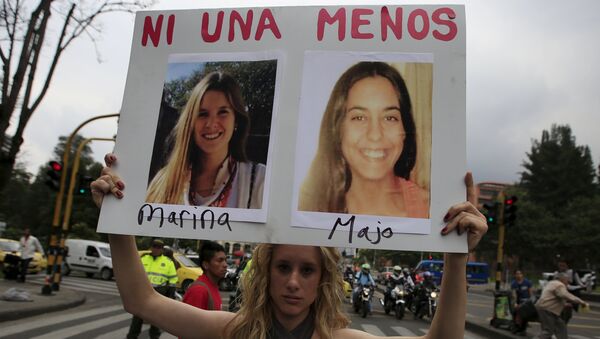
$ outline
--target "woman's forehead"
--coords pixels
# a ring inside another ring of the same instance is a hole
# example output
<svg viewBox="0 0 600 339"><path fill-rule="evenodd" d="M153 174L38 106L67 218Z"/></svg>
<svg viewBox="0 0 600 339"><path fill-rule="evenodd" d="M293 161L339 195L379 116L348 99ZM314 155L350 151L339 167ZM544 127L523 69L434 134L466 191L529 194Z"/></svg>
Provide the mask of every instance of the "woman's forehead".
<svg viewBox="0 0 600 339"><path fill-rule="evenodd" d="M316 264L320 264L321 262L320 249L315 246L291 245L276 245L273 250L273 260L282 260L291 261L308 262Z"/></svg>

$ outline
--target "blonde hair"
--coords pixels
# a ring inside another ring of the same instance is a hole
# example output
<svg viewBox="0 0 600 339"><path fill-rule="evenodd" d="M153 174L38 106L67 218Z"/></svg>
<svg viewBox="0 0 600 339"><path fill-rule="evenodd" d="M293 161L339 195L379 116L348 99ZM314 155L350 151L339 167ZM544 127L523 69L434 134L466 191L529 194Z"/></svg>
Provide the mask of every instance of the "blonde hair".
<svg viewBox="0 0 600 339"><path fill-rule="evenodd" d="M230 339L244 339L249 338L266 339L270 329L272 328L273 310L269 293L270 287L270 266L275 247L282 245L262 244L257 246L254 252L252 264L249 270L242 278L243 296L241 307L236 315L224 329L224 337ZM343 280L337 266L340 256L336 249L325 247L318 247L321 257L322 266L321 279L318 289L318 294L311 308L315 315L315 330L321 339L331 339L334 330L348 327L349 321L342 310L343 290Z"/></svg>
<svg viewBox="0 0 600 339"><path fill-rule="evenodd" d="M411 172L415 165L417 154L415 123L412 114L412 105L405 81L396 69L384 62L360 62L351 67L343 73L337 81L332 91L321 122L318 147L317 152L309 171L300 189L299 204L299 210L308 211L346 213L346 194L352 181L352 174L343 155L341 147L341 134L342 124L346 114L346 107L349 91L355 83L365 78L378 76L386 78L394 87L397 94L401 113L401 120L406 133L402 151L394 167L394 175L408 180Z"/></svg>
<svg viewBox="0 0 600 339"><path fill-rule="evenodd" d="M202 152L196 145L192 136L194 129L194 122L200 110L200 104L205 93L211 90L222 92L226 95L235 112L235 122L236 128L229 143L229 153L236 161L246 161L245 147L249 131L249 116L238 84L234 78L227 73L219 72L211 72L204 77L193 89L187 102L171 134L170 138L174 140L174 145L166 165L160 169L149 184L146 197L146 202L174 204L183 204L183 193L189 182L192 167L199 168L202 156Z"/></svg>

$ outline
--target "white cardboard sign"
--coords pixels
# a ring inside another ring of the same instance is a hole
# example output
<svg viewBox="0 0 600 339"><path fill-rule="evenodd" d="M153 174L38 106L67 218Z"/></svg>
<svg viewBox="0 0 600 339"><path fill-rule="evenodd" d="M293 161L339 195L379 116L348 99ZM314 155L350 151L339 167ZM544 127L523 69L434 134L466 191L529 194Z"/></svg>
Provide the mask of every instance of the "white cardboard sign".
<svg viewBox="0 0 600 339"><path fill-rule="evenodd" d="M125 197L120 201L108 197L102 206L98 232L182 238L321 245L325 246L466 252L466 240L457 236L441 237L442 219L450 205L465 200L464 176L465 172L465 7L456 5L375 6L277 7L138 12L136 18L130 62L115 151L119 161L115 168L126 184Z"/></svg>

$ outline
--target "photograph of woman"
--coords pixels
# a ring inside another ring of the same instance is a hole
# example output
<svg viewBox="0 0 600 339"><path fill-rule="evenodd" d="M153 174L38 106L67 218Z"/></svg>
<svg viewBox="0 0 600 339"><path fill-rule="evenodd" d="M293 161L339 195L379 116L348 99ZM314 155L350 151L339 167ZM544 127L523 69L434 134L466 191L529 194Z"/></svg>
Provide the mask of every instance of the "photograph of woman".
<svg viewBox="0 0 600 339"><path fill-rule="evenodd" d="M264 163L249 160L247 154L247 143L250 131L250 114L239 83L231 74L221 70L207 72L204 65L205 74L187 96L187 100L169 136L171 140L170 154L163 161L164 165L153 175L147 189L146 202L183 205L255 209L262 208L266 168ZM266 160L267 147L264 147L263 161ZM247 62L245 68L249 68L253 62ZM272 106L273 96L271 92L270 100ZM155 141L155 153L160 153L157 149ZM165 141L157 140L160 144Z"/></svg>
<svg viewBox="0 0 600 339"><path fill-rule="evenodd" d="M300 188L298 210L305 211L358 214L414 218L429 218L429 188L430 144L422 143L423 149L418 153L418 130L415 125L414 110L405 80L397 69L385 62L371 61L356 63L344 72L334 85L322 118L316 154ZM420 175L414 170L419 157L423 157L420 181L428 184L424 188L415 179ZM431 77L426 82L431 92Z"/></svg>

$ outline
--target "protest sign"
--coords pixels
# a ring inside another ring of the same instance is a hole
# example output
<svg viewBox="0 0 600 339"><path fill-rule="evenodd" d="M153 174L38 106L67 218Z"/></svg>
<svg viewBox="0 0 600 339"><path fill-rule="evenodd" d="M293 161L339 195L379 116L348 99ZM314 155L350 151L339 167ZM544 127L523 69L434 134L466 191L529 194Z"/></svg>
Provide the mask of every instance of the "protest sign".
<svg viewBox="0 0 600 339"><path fill-rule="evenodd" d="M375 6L281 7L209 9L139 12L136 18L130 62L115 151L120 161L115 168L127 186L123 200L105 199L98 228L100 232L168 237L390 249L449 251L467 251L464 237L441 237L442 219L450 205L466 200L463 179L465 172L465 31L464 6L398 5Z"/></svg>

